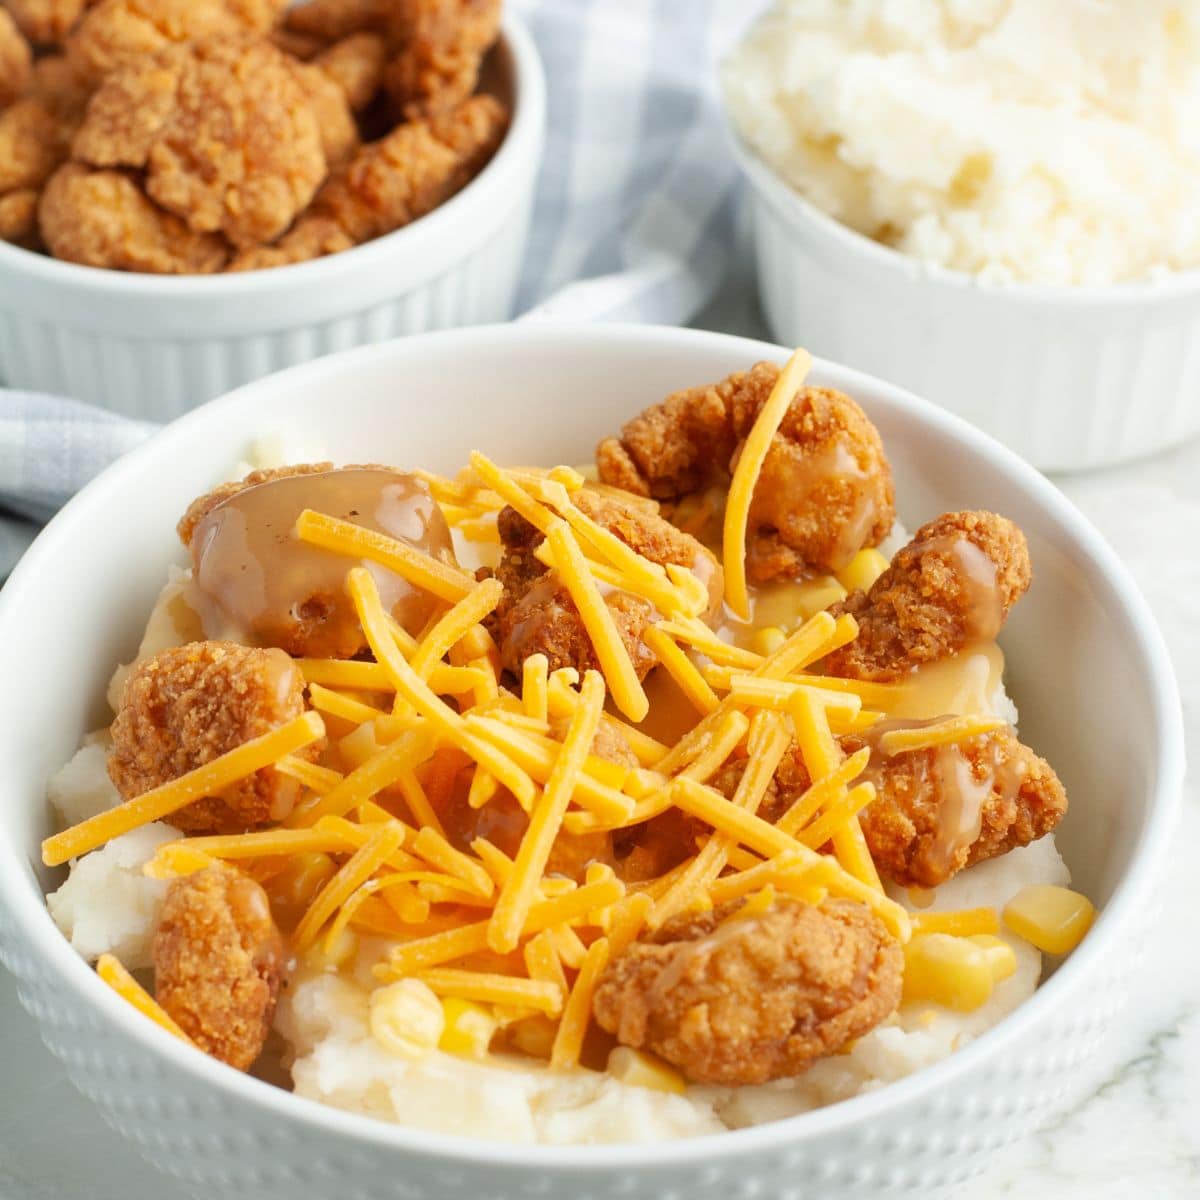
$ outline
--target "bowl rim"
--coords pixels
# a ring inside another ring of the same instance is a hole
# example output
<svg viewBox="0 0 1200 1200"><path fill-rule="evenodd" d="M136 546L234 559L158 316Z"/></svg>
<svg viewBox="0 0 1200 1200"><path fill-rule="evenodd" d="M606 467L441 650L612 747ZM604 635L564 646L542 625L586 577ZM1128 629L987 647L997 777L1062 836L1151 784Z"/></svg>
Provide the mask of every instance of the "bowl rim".
<svg viewBox="0 0 1200 1200"><path fill-rule="evenodd" d="M511 122L498 149L479 174L436 209L401 228L338 253L296 263L242 272L205 275L168 275L108 269L70 262L0 241L0 274L18 275L44 286L71 291L82 297L158 301L166 303L251 299L310 285L335 287L346 278L370 267L372 255L386 254L420 262L449 243L458 243L467 216L480 220L482 238L507 209L496 197L510 176L532 158L536 168L540 156L529 152L541 139L546 113L546 75L538 48L524 21L509 8L504 13L497 45L509 52L514 100ZM493 219L486 216L494 207L497 215Z"/></svg>
<svg viewBox="0 0 1200 1200"><path fill-rule="evenodd" d="M870 1093L800 1115L743 1129L659 1143L588 1146L515 1145L407 1128L333 1108L244 1075L184 1045L137 1013L105 985L56 928L24 851L0 829L0 870L0 909L15 937L102 1019L115 1021L127 1036L195 1080L259 1106L274 1117L317 1132L332 1131L354 1143L442 1162L505 1169L609 1171L686 1166L700 1158L716 1161L802 1143L884 1119L892 1109L922 1100L980 1066L1001 1059L1004 1049L1051 1016L1056 1005L1089 975L1101 972L1105 956L1139 914L1166 857L1181 801L1184 765L1184 727L1178 691L1166 646L1148 605L1118 557L1094 527L1053 484L1013 452L953 414L867 374L817 359L814 366L825 381L850 391L863 390L912 419L953 438L998 469L1050 517L1098 577L1104 579L1153 690L1153 723L1158 735L1148 766L1149 814L1128 868L1086 939L1034 994L993 1028L942 1061ZM498 344L517 343L533 354L549 339L589 342L617 353L639 345L677 350L683 358L690 348L719 346L744 361L783 360L789 351L770 343L712 332L641 325L538 322L443 331L349 350L255 381L185 414L100 474L69 502L31 545L0 594L0 646L7 616L55 557L69 551L75 515L121 487L124 476L145 460L185 448L194 428L256 412L254 393L284 389L301 373L335 382L345 370L411 352L414 344L463 343L477 359Z"/></svg>
<svg viewBox="0 0 1200 1200"><path fill-rule="evenodd" d="M1025 281L1000 282L912 256L877 241L843 223L824 210L788 182L738 130L726 106L725 115L734 157L759 196L793 227L799 227L836 245L839 250L893 276L986 296L1058 310L1064 306L1079 309L1141 304L1195 296L1200 290L1200 266L1171 272L1160 278L1137 279L1106 284L1056 284Z"/></svg>

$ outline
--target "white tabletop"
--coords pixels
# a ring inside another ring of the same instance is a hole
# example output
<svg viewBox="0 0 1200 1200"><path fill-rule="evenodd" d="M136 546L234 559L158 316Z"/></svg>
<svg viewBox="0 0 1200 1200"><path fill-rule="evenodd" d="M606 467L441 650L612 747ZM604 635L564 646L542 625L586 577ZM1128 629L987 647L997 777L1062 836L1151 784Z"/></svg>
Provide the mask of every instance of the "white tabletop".
<svg viewBox="0 0 1200 1200"><path fill-rule="evenodd" d="M1124 1025L1110 1040L1111 1080L1061 1121L999 1159L985 1181L959 1191L959 1200L998 1200L1002 1197L1037 1197L1049 1200L1125 1200L1134 1194L1154 1200L1179 1200L1200 1195L1200 967L1195 914L1200 896L1193 865L1200 860L1200 791L1193 776L1188 782L1185 811L1172 870L1163 881L1165 915ZM42 1046L34 1023L19 1006L12 978L0 971L0 1199L12 1200L179 1200L185 1193L138 1158L132 1147L108 1131L93 1106L74 1091L58 1063ZM1058 481L1113 543L1146 592L1169 641L1182 688L1193 762L1200 761L1200 486L1200 442L1153 461ZM696 324L754 336L766 336L745 278L736 278Z"/></svg>

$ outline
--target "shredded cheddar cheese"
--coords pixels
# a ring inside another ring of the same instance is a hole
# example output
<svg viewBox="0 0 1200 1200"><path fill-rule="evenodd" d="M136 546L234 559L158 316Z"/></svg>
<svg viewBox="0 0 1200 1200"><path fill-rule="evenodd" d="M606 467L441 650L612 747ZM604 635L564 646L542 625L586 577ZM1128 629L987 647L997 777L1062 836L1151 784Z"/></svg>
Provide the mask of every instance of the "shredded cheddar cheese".
<svg viewBox="0 0 1200 1200"><path fill-rule="evenodd" d="M601 937L589 947L569 996L554 1040L550 1061L552 1068L563 1069L577 1066L591 1015L592 999L598 979L610 958L610 946L607 938Z"/></svg>
<svg viewBox="0 0 1200 1200"><path fill-rule="evenodd" d="M189 1045L194 1044L183 1030L112 954L101 954L97 961L96 970L101 980L136 1009L171 1034Z"/></svg>
<svg viewBox="0 0 1200 1200"><path fill-rule="evenodd" d="M318 714L310 711L260 736L247 741L207 763L122 804L88 819L43 841L42 860L48 866L58 866L136 828L164 818L195 800L215 795L264 767L271 766L281 756L292 754L323 736L325 727Z"/></svg>
<svg viewBox="0 0 1200 1200"><path fill-rule="evenodd" d="M745 568L747 531L753 492L773 439L812 365L812 358L805 350L797 350L786 363L742 446L730 485L723 527L723 559L726 587L726 601L737 616L749 621L750 613Z"/></svg>

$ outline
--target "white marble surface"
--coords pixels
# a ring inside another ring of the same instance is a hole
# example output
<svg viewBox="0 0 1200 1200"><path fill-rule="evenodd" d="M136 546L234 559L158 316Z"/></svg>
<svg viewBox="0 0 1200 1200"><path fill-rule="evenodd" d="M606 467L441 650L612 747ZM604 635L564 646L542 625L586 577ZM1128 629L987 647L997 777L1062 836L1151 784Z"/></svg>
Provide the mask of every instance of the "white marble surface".
<svg viewBox="0 0 1200 1200"><path fill-rule="evenodd" d="M1110 1039L1111 1078L1093 1096L1054 1125L998 1160L986 1180L960 1191L961 1200L1037 1197L1049 1200L1178 1200L1200 1196L1200 947L1196 917L1200 893L1194 866L1200 859L1200 790L1194 775L1189 780L1175 859L1163 883L1164 915L1125 1023ZM175 1200L183 1195L108 1131L91 1105L74 1092L60 1067L39 1042L34 1022L18 1007L11 978L0 969L0 1197L7 1200ZM1058 480L1105 533L1142 585L1167 635L1183 690L1191 761L1200 761L1200 442L1158 459L1118 470ZM696 323L765 337L746 279L739 277Z"/></svg>

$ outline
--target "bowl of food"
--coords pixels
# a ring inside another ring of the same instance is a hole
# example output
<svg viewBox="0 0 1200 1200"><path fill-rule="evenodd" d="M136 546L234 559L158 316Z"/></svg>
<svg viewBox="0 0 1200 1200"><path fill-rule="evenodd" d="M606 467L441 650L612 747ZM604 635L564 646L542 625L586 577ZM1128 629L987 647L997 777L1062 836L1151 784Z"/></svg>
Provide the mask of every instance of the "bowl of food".
<svg viewBox="0 0 1200 1200"><path fill-rule="evenodd" d="M1200 240L1190 201L1199 168L1187 141L1198 65L1194 32L1165 5L1143 10L1070 4L1061 13L1038 6L931 3L881 15L871 6L775 5L754 25L723 66L723 85L736 153L752 192L760 295L774 334L899 383L967 418L1043 469L1082 469L1123 461L1173 446L1200 430L1193 397L1200 382L1191 348L1200 315Z"/></svg>
<svg viewBox="0 0 1200 1200"><path fill-rule="evenodd" d="M506 319L512 312L544 137L545 83L537 48L518 17L501 14L501 1L446 7L308 4L104 0L68 17L67 7L17 6L0 14L0 43L14 59L12 95L0 94L0 180L0 374L10 386L71 396L141 419L166 420L256 377L340 349L409 333Z"/></svg>
<svg viewBox="0 0 1200 1200"><path fill-rule="evenodd" d="M773 1195L807 1179L829 1196L909 1195L961 1180L1084 1091L1096 1048L1119 1014L1182 783L1181 717L1169 663L1146 606L1111 550L1060 493L1012 454L952 415L867 376L768 345L715 334L638 327L502 327L437 334L347 352L253 384L182 418L89 485L43 532L0 595L5 811L0 839L0 953L69 1076L148 1158L205 1194L472 1194Z"/></svg>

